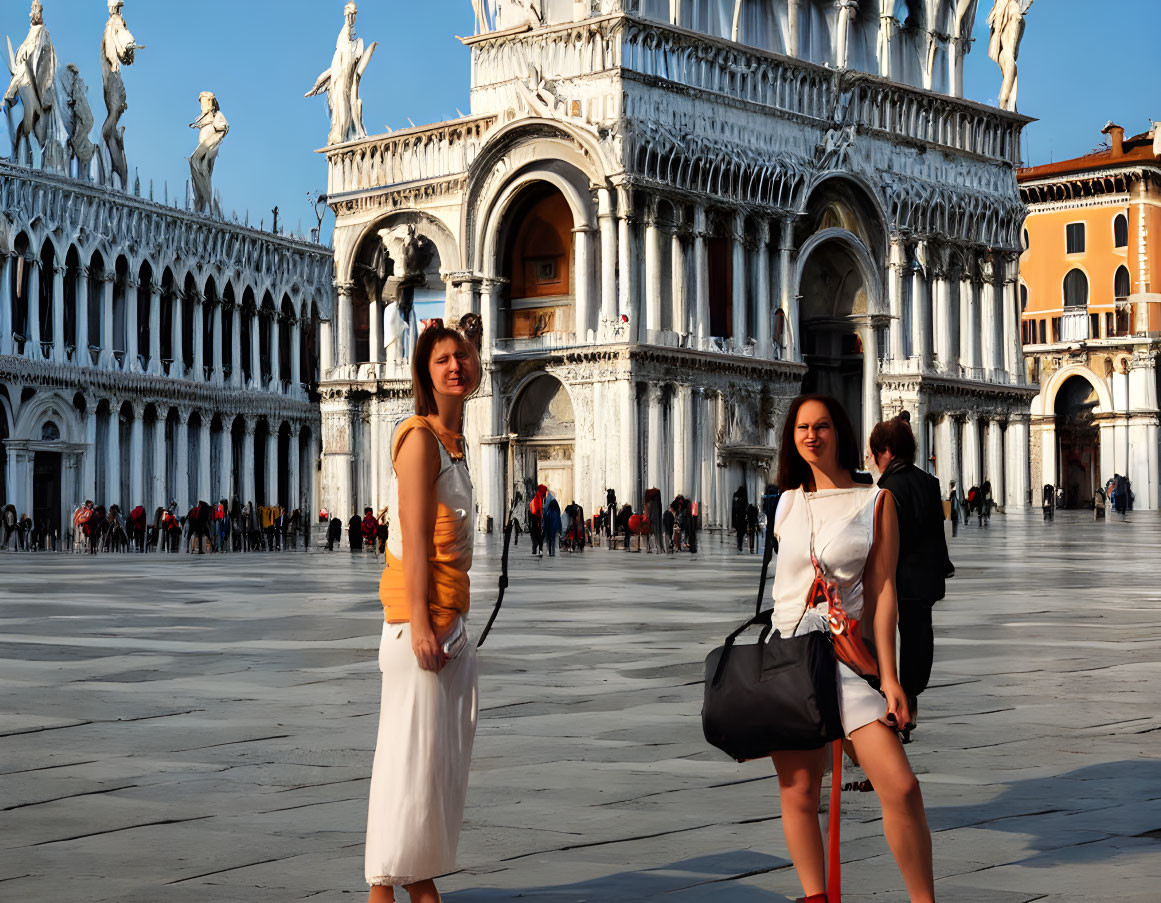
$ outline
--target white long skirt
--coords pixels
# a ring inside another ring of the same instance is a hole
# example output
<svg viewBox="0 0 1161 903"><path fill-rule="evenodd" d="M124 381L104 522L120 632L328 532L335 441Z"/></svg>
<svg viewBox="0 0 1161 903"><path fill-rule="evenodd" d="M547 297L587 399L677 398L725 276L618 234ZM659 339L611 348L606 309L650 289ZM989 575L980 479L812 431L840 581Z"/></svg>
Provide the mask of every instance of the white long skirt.
<svg viewBox="0 0 1161 903"><path fill-rule="evenodd" d="M477 660L473 642L438 674L420 669L412 649L409 624L384 624L378 663L382 674L382 705L371 782L365 856L365 874L368 885L407 885L454 871L467 791L470 760L478 716Z"/></svg>

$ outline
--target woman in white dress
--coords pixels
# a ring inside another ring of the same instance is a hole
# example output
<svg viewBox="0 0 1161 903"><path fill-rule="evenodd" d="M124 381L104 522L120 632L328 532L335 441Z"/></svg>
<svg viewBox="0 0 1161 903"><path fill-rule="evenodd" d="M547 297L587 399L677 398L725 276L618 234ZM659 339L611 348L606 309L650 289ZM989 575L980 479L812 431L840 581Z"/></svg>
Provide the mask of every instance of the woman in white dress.
<svg viewBox="0 0 1161 903"><path fill-rule="evenodd" d="M890 493L854 480L861 458L849 419L836 399L812 394L793 399L782 435L778 484L784 492L775 515L774 531L779 543L774 586L774 625L784 637L827 628L825 612L805 606L814 577L812 549L828 582L834 583L849 618L861 621L862 635L874 644L880 679L878 691L845 664L838 664L840 708L844 730L880 800L885 834L913 903L934 901L931 841L920 788L896 732L911 723L907 699L898 681L896 661L897 605L895 579L898 550L898 516ZM826 751L821 749L773 753L779 783L782 821L788 847L808 903L825 903L824 853L818 814Z"/></svg>
<svg viewBox="0 0 1161 903"><path fill-rule="evenodd" d="M440 324L427 327L417 343L412 365L416 414L399 425L392 440L392 457L396 478L389 495L390 531L379 593L385 612L379 659L382 681L382 706L371 784L365 856L365 877L371 888L368 903L393 903L395 886L404 886L412 903L440 903L433 878L454 871L478 712L476 648L467 639L464 622L469 610L474 496L464 452L462 429L464 402L479 386L481 369L477 350L465 336Z"/></svg>

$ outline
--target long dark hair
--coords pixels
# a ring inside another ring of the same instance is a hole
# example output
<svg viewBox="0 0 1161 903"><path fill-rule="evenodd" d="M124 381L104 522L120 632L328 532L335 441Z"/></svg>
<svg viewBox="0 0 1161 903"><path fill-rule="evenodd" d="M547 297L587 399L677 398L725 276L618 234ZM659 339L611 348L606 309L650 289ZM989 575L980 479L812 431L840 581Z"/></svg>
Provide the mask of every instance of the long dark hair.
<svg viewBox="0 0 1161 903"><path fill-rule="evenodd" d="M838 466L849 471L853 479L860 464L859 448L851 422L841 404L833 396L818 394L804 394L796 397L791 402L782 431L777 482L782 492L814 484L813 473L809 465L798 452L795 442L795 427L799 410L807 402L817 402L826 407L836 433Z"/></svg>

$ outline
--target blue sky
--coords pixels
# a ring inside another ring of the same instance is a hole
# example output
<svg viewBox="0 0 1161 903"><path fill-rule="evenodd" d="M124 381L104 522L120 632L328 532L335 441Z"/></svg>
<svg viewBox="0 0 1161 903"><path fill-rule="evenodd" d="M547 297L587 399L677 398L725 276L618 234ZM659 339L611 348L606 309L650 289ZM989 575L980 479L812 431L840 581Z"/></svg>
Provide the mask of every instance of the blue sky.
<svg viewBox="0 0 1161 903"><path fill-rule="evenodd" d="M270 209L278 204L283 223L292 230L314 225L306 192L325 187L325 161L313 151L325 143L328 127L325 97L302 98L330 60L341 24L344 0L127 0L123 14L138 43L147 45L124 75L130 108L123 118L131 174L136 167L146 192L152 178L158 199L167 180L171 198L183 195L195 133L186 126L197 117L199 91L214 91L231 126L214 173L225 210L250 211L250 223L271 222ZM1160 0L1035 0L1021 52L1020 109L1039 120L1028 129L1025 150L1028 162L1041 163L1086 153L1101 141L1100 129L1113 118L1132 135L1148 129L1150 116L1161 119L1161 101L1154 78L1156 37L1161 31ZM369 133L441 120L468 111L469 55L454 36L470 34L473 21L470 0L362 0L358 33L380 45L363 81L364 121ZM76 61L87 84L98 127L104 116L97 52L107 14L105 0L42 0L61 66ZM968 56L965 78L967 96L993 103L1000 84L999 70L987 56L986 15L992 0L981 0L974 50ZM27 2L4 0L0 7L0 28L17 46L28 31Z"/></svg>

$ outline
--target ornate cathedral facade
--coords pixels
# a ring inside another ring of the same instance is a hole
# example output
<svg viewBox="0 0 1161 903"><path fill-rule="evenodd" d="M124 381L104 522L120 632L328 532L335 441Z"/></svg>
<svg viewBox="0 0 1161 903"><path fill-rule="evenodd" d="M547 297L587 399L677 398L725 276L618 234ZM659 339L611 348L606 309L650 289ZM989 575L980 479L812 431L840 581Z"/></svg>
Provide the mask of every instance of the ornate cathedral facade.
<svg viewBox="0 0 1161 903"><path fill-rule="evenodd" d="M483 315L484 384L469 405L467 430L481 530L500 522L516 492L538 482L594 512L609 489L637 508L647 487L700 500L704 525L728 524L731 495L742 485L754 500L770 476L788 399L806 388L841 398L863 439L877 420L908 410L923 460L944 485L990 483L1000 505L1027 504L1029 399L1021 353L1017 283L1023 209L1015 179L1024 116L960 97L976 3L659 0L479 0L476 35L463 39L471 55L471 114L457 120L349 141L326 148L335 230L336 305L322 336L322 501L344 512L383 504L392 475L388 445L393 427L411 412L406 335L392 330L404 303L439 300L449 321L472 311Z"/></svg>

